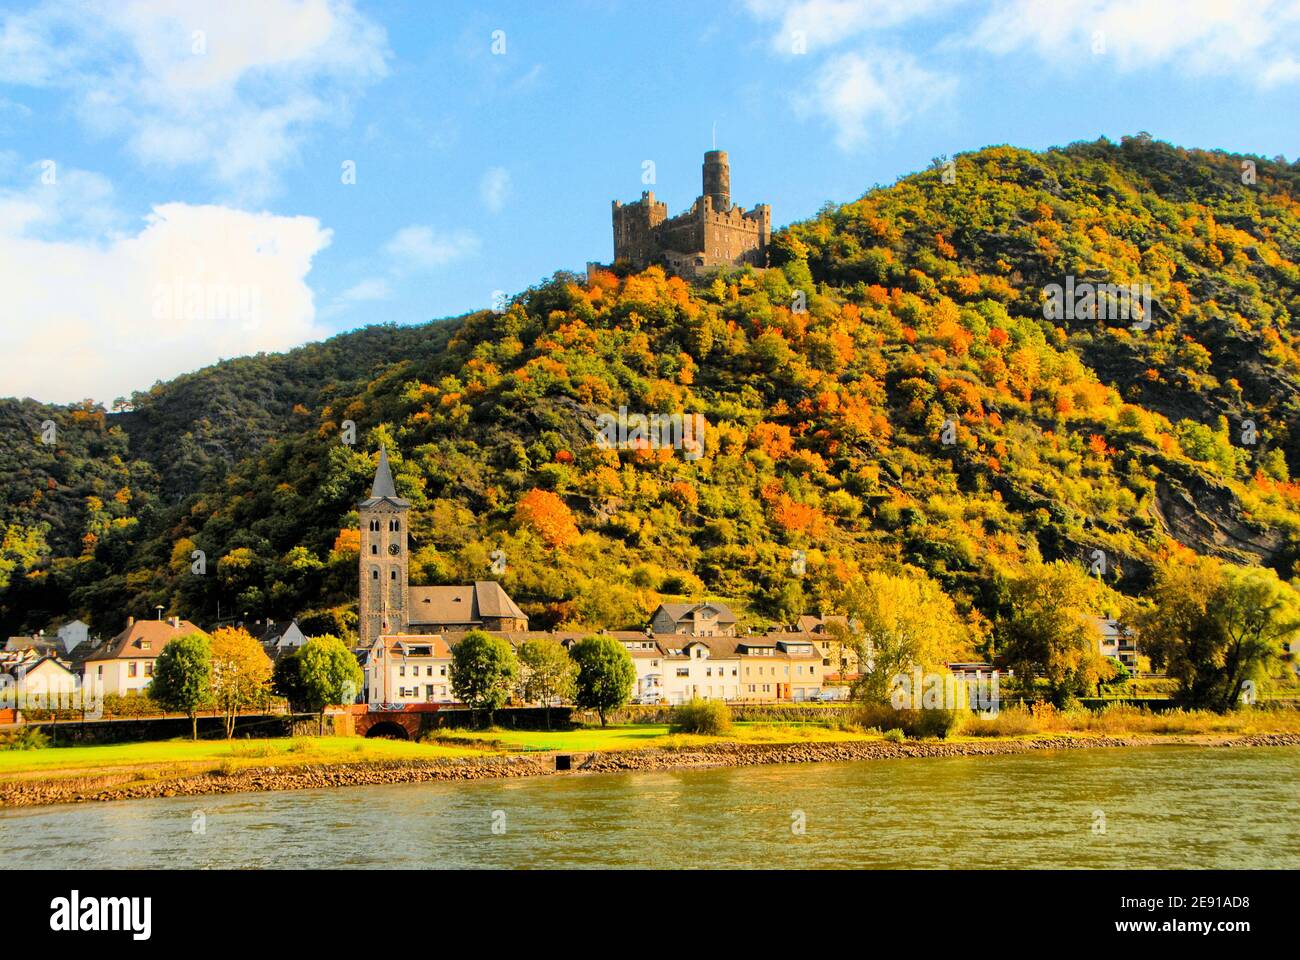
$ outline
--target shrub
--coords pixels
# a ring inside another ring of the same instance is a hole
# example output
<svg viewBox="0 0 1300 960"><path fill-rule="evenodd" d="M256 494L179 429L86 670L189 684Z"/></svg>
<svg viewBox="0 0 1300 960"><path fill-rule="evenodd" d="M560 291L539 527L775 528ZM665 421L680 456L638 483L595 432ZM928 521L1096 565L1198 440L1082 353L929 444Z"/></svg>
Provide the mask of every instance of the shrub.
<svg viewBox="0 0 1300 960"><path fill-rule="evenodd" d="M866 703L861 706L853 722L863 728L877 727L884 730L899 729L909 737L916 739L932 737L945 738L956 728L960 715L958 711L943 709L908 709L898 710L889 704Z"/></svg>
<svg viewBox="0 0 1300 960"><path fill-rule="evenodd" d="M883 738L886 742L897 743L903 742L905 738L904 732L901 729L895 728L884 731Z"/></svg>
<svg viewBox="0 0 1300 960"><path fill-rule="evenodd" d="M1027 710L1019 705L999 710L996 715L972 714L965 717L961 725L961 733L967 736L980 737L1018 736L1040 732L1039 726Z"/></svg>
<svg viewBox="0 0 1300 960"><path fill-rule="evenodd" d="M729 708L723 701L709 701L694 699L676 708L672 711L671 733L690 733L716 736L728 732L731 728L731 713Z"/></svg>
<svg viewBox="0 0 1300 960"><path fill-rule="evenodd" d="M37 727L24 727L6 734L0 734L0 750L29 750L42 749L50 746L50 738Z"/></svg>

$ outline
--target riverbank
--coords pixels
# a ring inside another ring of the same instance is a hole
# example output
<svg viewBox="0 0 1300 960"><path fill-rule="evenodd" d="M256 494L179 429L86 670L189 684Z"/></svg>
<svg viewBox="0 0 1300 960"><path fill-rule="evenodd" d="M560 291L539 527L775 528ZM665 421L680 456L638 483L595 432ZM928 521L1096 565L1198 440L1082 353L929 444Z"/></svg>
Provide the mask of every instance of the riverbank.
<svg viewBox="0 0 1300 960"><path fill-rule="evenodd" d="M239 768L196 770L142 776L141 772L124 769L74 776L31 776L0 781L0 806L10 807L252 792L322 789L332 787L550 776L576 776L601 773L909 758L994 756L1037 751L1181 745L1227 747L1300 746L1300 733L1270 733L1249 735L1061 736L996 739L897 742L875 738L790 742L742 742L723 740L671 747L653 747L579 753L547 752L419 757L375 757L354 761L342 753L323 761L308 757L286 764L260 764ZM568 757L568 770L558 769L557 757Z"/></svg>

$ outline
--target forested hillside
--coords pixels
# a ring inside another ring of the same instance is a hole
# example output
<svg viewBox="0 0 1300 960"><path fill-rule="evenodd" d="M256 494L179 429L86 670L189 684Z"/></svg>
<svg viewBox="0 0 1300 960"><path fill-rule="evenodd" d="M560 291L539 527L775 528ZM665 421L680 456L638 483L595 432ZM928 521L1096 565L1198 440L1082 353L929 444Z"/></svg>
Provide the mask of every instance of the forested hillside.
<svg viewBox="0 0 1300 960"><path fill-rule="evenodd" d="M0 402L2 623L10 632L76 613L106 633L157 605L201 623L228 612L280 619L305 614L310 626L344 633L354 622L357 502L367 491L379 445L388 444L400 493L412 501L412 583L491 578L492 551L504 551L503 583L538 625L637 627L663 597L724 596L756 626L808 612L841 610L872 571L917 568L956 605L971 654L985 649L1025 569L1060 558L1093 570L1097 612L1141 604L1156 564L1178 544L1241 565L1261 565L1290 580L1300 555L1300 432L1300 354L1293 324L1300 311L1300 168L1255 157L1256 183L1243 183L1241 157L1181 149L1139 137L1036 153L1002 146L958 156L947 184L941 164L783 230L774 240L774 269L740 271L694 286L659 271L557 277L519 295L507 310L411 328L374 327L281 356L234 360L135 395L131 413ZM623 406L632 412L701 412L707 423L702 457L671 449L604 450L595 442L597 417ZM1150 324L1102 318L1044 319L1045 289L1066 281L1151 285ZM42 420L60 424L57 445L40 443ZM357 445L341 443L343 421L357 423ZM209 558L206 575L191 573L193 550Z"/></svg>

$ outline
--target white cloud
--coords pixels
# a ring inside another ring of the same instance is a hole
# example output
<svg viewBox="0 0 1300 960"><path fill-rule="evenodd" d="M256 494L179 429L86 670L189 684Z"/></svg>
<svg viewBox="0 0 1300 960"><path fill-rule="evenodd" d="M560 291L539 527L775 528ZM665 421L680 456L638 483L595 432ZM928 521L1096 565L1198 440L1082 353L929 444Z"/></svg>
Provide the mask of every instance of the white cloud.
<svg viewBox="0 0 1300 960"><path fill-rule="evenodd" d="M480 192L483 203L491 213L499 213L503 209L511 191L511 177L509 171L500 166L487 169L480 183Z"/></svg>
<svg viewBox="0 0 1300 960"><path fill-rule="evenodd" d="M256 200L276 190L283 165L295 158L298 147L312 125L345 117L359 91L386 74L387 40L382 28L355 10L349 0L95 0L47 0L29 11L5 14L0 22L0 82L68 89L81 120L97 135L124 138L128 150L142 163L202 169L237 197Z"/></svg>
<svg viewBox="0 0 1300 960"><path fill-rule="evenodd" d="M762 21L774 21L779 24L770 41L775 51L789 55L795 55L797 42L804 52L842 43L862 33L886 30L912 20L929 16L942 9L956 5L963 0L746 0L746 5L753 16Z"/></svg>
<svg viewBox="0 0 1300 960"><path fill-rule="evenodd" d="M338 298L342 301L352 303L380 301L390 299L392 295L392 291L387 280L381 277L373 277L361 281L342 293Z"/></svg>
<svg viewBox="0 0 1300 960"><path fill-rule="evenodd" d="M837 145L846 150L858 148L869 141L872 129L878 125L894 128L914 115L924 111L950 96L955 88L954 78L922 68L910 55L894 51L871 51L837 55L824 63L817 73L810 94L796 98L797 108L806 115L820 116L835 128Z"/></svg>
<svg viewBox="0 0 1300 960"><path fill-rule="evenodd" d="M470 231L460 230L437 233L429 226L413 225L399 230L383 249L394 260L396 268L423 270L439 267L476 254L481 246L477 236Z"/></svg>
<svg viewBox="0 0 1300 960"><path fill-rule="evenodd" d="M1107 58L1125 72L1167 65L1181 72L1193 74L1239 73L1265 86L1300 79L1292 54L1300 43L1300 0L1038 0L1004 0L975 27L970 42L995 54L1014 55L1026 50L1052 62L1096 67ZM1099 38L1104 52L1093 54L1094 38Z"/></svg>
<svg viewBox="0 0 1300 960"><path fill-rule="evenodd" d="M157 205L138 232L115 235L106 241L41 239L31 229L59 216L57 206L35 204L37 216L0 217L0 286L5 320L0 325L0 378L5 394L63 402L89 397L104 401L227 357L284 349L320 337L311 290L305 281L314 255L330 242L330 233L313 218L253 214L220 206ZM1 194L0 209L12 211L32 202L29 195Z"/></svg>

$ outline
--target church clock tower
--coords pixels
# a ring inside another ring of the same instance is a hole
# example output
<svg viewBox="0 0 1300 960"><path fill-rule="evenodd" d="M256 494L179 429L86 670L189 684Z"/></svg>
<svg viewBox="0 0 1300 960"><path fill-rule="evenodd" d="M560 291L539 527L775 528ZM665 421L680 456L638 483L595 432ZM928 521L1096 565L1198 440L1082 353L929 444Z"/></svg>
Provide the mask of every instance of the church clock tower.
<svg viewBox="0 0 1300 960"><path fill-rule="evenodd" d="M405 633L409 627L408 545L407 520L411 503L397 496L385 447L381 449L381 454L370 497L360 503L359 614L358 629L361 646L369 648L380 635Z"/></svg>

